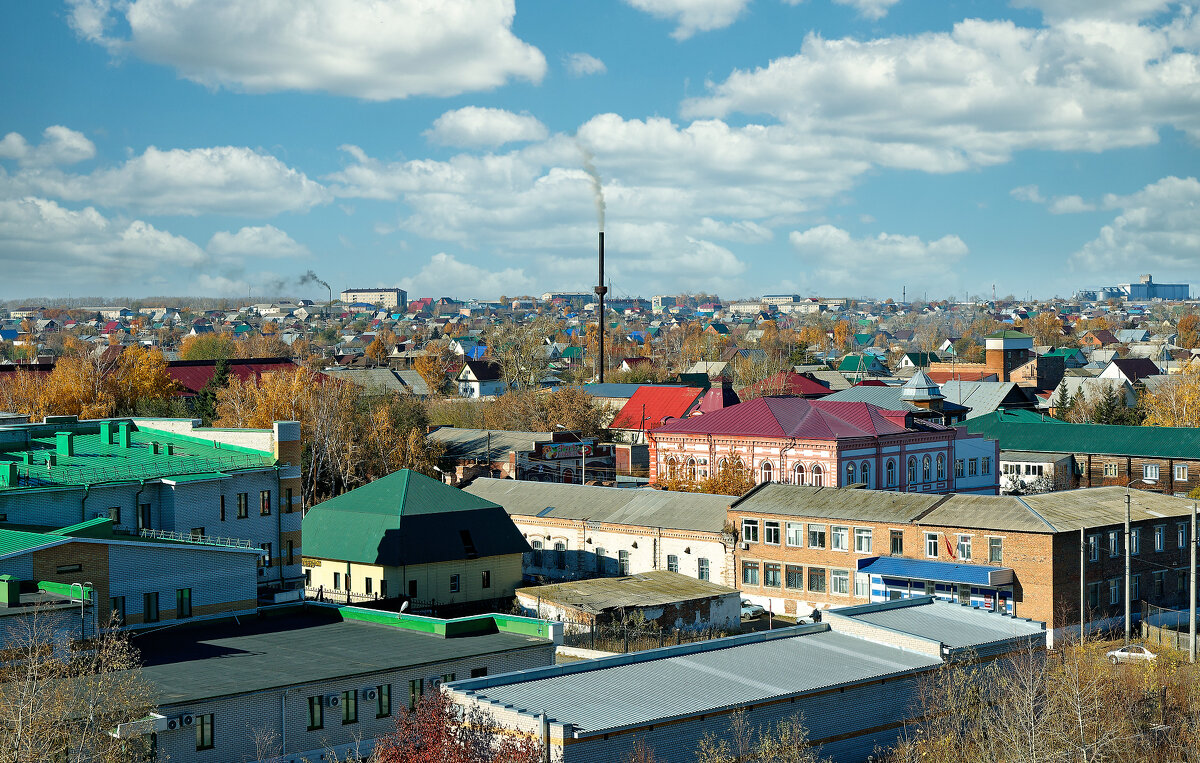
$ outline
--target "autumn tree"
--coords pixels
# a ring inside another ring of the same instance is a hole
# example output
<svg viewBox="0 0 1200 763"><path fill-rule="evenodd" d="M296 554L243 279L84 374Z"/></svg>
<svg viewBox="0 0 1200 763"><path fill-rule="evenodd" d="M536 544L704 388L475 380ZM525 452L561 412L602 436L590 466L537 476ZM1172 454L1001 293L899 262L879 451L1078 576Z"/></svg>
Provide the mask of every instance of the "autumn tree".
<svg viewBox="0 0 1200 763"><path fill-rule="evenodd" d="M1055 312L1047 310L1039 313L1034 317L1025 321L1021 329L1032 336L1036 345L1043 345L1058 346L1062 344L1064 339L1063 328L1063 321Z"/></svg>
<svg viewBox="0 0 1200 763"><path fill-rule="evenodd" d="M484 332L484 339L488 349L488 358L499 366L502 380L511 387L529 389L540 385L550 366L550 358L545 340L556 333L555 322L549 318L540 316L534 320L527 323L506 322L492 325Z"/></svg>
<svg viewBox="0 0 1200 763"><path fill-rule="evenodd" d="M434 687L421 696L415 712L398 714L395 732L376 741L374 754L371 759L373 763L542 763L542 752L534 735L501 726L491 714L475 704L464 707L458 707L440 687Z"/></svg>
<svg viewBox="0 0 1200 763"><path fill-rule="evenodd" d="M680 472L670 473L660 480L664 488L671 491L704 493L718 495L742 496L755 486L756 482L740 457L736 455L727 459L723 459L706 478L696 479L693 475Z"/></svg>
<svg viewBox="0 0 1200 763"><path fill-rule="evenodd" d="M1143 396L1142 403L1146 416L1143 423L1148 426L1186 427L1192 428L1200 427L1200 364L1192 362L1180 373L1167 378L1165 382Z"/></svg>
<svg viewBox="0 0 1200 763"><path fill-rule="evenodd" d="M208 360L229 359L237 356L237 350L233 341L228 335L212 333L190 335L184 338L179 348L180 358L184 360Z"/></svg>
<svg viewBox="0 0 1200 763"><path fill-rule="evenodd" d="M553 432L560 427L578 433L582 438L599 437L607 422L607 413L598 406L593 397L577 387L560 387L550 391L534 390L518 390L502 395L482 408L482 424L488 428L521 431Z"/></svg>
<svg viewBox="0 0 1200 763"><path fill-rule="evenodd" d="M797 715L763 727L753 725L743 708L732 713L727 731L719 735L711 732L702 737L696 753L697 763L797 763L827 763L831 759L820 756L820 747L812 744L802 716Z"/></svg>
<svg viewBox="0 0 1200 763"><path fill-rule="evenodd" d="M158 349L148 349L136 344L122 351L117 361L117 367L106 376L112 396L115 415L131 415L137 412L139 407L172 398L177 390L177 385L168 372L167 361Z"/></svg>
<svg viewBox="0 0 1200 763"><path fill-rule="evenodd" d="M387 365L389 350L381 340L377 337L367 346L365 354L379 365Z"/></svg>
<svg viewBox="0 0 1200 763"><path fill-rule="evenodd" d="M414 368L426 383L430 394L441 394L447 386L447 375L451 365L454 361L454 357L446 340L436 340L427 343L424 349L424 354L417 358Z"/></svg>
<svg viewBox="0 0 1200 763"><path fill-rule="evenodd" d="M234 354L240 358L288 358L292 356L291 348L273 332L265 334L252 335L236 342L231 343L234 348ZM223 359L219 353L212 358L206 359Z"/></svg>
<svg viewBox="0 0 1200 763"><path fill-rule="evenodd" d="M1176 325L1176 330L1178 334L1177 345L1185 349L1194 349L1200 347L1200 318L1194 313L1187 313L1180 318Z"/></svg>

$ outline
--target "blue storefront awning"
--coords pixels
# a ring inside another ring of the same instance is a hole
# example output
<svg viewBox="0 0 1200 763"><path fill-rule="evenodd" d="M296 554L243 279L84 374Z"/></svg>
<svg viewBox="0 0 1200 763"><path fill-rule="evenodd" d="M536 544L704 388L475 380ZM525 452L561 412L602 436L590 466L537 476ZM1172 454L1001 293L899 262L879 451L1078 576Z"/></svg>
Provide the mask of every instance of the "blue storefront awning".
<svg viewBox="0 0 1200 763"><path fill-rule="evenodd" d="M857 570L861 573L897 578L992 587L1010 585L1015 581L1012 568L904 558L898 557L870 557L858 560Z"/></svg>

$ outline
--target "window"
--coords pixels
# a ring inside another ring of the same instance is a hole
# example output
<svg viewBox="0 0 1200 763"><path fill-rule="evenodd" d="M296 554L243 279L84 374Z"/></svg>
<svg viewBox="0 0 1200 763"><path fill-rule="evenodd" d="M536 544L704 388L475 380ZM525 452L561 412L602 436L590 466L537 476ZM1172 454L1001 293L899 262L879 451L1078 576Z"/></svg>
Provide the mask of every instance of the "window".
<svg viewBox="0 0 1200 763"><path fill-rule="evenodd" d="M272 543L264 543L259 545L263 553L260 558L260 566L265 568L267 567L271 567L273 562L272 553Z"/></svg>
<svg viewBox="0 0 1200 763"><path fill-rule="evenodd" d="M870 577L866 574L859 572L854 574L854 594L855 598L870 599Z"/></svg>
<svg viewBox="0 0 1200 763"><path fill-rule="evenodd" d="M388 582L386 578L380 578L380 596L386 599L388 595Z"/></svg>
<svg viewBox="0 0 1200 763"><path fill-rule="evenodd" d="M445 683L453 682L456 678L456 674L452 672L450 673L442 674L441 677L442 682Z"/></svg>
<svg viewBox="0 0 1200 763"><path fill-rule="evenodd" d="M781 586L781 565L777 563L764 563L763 568L763 585L767 587L772 587L777 588Z"/></svg>
<svg viewBox="0 0 1200 763"><path fill-rule="evenodd" d="M1115 477L1119 476L1119 468L1117 463L1105 463L1103 467L1103 476L1108 477Z"/></svg>
<svg viewBox="0 0 1200 763"><path fill-rule="evenodd" d="M488 671L486 666L484 667L472 668L470 672L470 678L477 678L484 677L488 675Z"/></svg>
<svg viewBox="0 0 1200 763"><path fill-rule="evenodd" d="M816 568L810 567L808 571L808 591L823 593L826 591L826 579L825 570L821 568Z"/></svg>
<svg viewBox="0 0 1200 763"><path fill-rule="evenodd" d="M490 570L485 570L481 572L481 589L490 589L491 585L491 577Z"/></svg>
<svg viewBox="0 0 1200 763"><path fill-rule="evenodd" d="M849 528L842 526L833 526L831 529L831 550L849 551Z"/></svg>
<svg viewBox="0 0 1200 763"><path fill-rule="evenodd" d="M798 565L786 565L785 572L785 584L787 588L801 590L804 588L804 584L803 567Z"/></svg>
<svg viewBox="0 0 1200 763"><path fill-rule="evenodd" d="M110 610L118 625L124 625L126 621L126 605L124 596L110 597Z"/></svg>
<svg viewBox="0 0 1200 763"><path fill-rule="evenodd" d="M119 525L121 521L121 510L119 506L108 508L108 517L112 520L115 525Z"/></svg>
<svg viewBox="0 0 1200 763"><path fill-rule="evenodd" d="M1100 597L1101 583L1088 583L1088 606L1092 609L1100 607Z"/></svg>
<svg viewBox="0 0 1200 763"><path fill-rule="evenodd" d="M773 545L780 545L781 532L780 523L774 520L766 520L763 527L764 533L764 542Z"/></svg>
<svg viewBox="0 0 1200 763"><path fill-rule="evenodd" d="M925 553L927 558L938 558L938 533L925 533Z"/></svg>
<svg viewBox="0 0 1200 763"><path fill-rule="evenodd" d="M1100 539L1098 535L1088 535L1088 548L1089 560L1094 562L1099 560L1100 552Z"/></svg>
<svg viewBox="0 0 1200 763"><path fill-rule="evenodd" d="M219 515L222 522L226 521L226 505L225 496L221 495L219 499Z"/></svg>
<svg viewBox="0 0 1200 763"><path fill-rule="evenodd" d="M742 583L745 585L759 585L759 564L756 562L742 562Z"/></svg>
<svg viewBox="0 0 1200 763"><path fill-rule="evenodd" d="M970 561L972 558L972 536L961 533L958 537L957 551L959 560Z"/></svg>
<svg viewBox="0 0 1200 763"><path fill-rule="evenodd" d="M158 592L144 593L143 600L143 622L148 623L159 622L159 596Z"/></svg>
<svg viewBox="0 0 1200 763"><path fill-rule="evenodd" d="M678 573L679 569L678 556L672 554L667 556L667 571Z"/></svg>
<svg viewBox="0 0 1200 763"><path fill-rule="evenodd" d="M449 581L449 589L450 593L456 593L460 592L460 574L451 574Z"/></svg>
<svg viewBox="0 0 1200 763"><path fill-rule="evenodd" d="M968 476L977 476L978 472L978 459L972 458L968 460Z"/></svg>
<svg viewBox="0 0 1200 763"><path fill-rule="evenodd" d="M555 555L555 565L558 570L565 570L567 567L567 563L566 544L563 542L556 542L554 547Z"/></svg>
<svg viewBox="0 0 1200 763"><path fill-rule="evenodd" d="M391 715L391 684L384 684L376 687L377 699L376 718L383 718Z"/></svg>
<svg viewBox="0 0 1200 763"><path fill-rule="evenodd" d="M342 724L346 725L358 722L357 696L357 690L353 690L343 691L341 696L342 716Z"/></svg>
<svg viewBox="0 0 1200 763"><path fill-rule="evenodd" d="M1153 596L1160 599L1163 597L1165 585L1165 573L1162 571L1155 571L1153 574Z"/></svg>
<svg viewBox="0 0 1200 763"><path fill-rule="evenodd" d="M927 454L922 461L922 481L927 483L931 481L931 459Z"/></svg>
<svg viewBox="0 0 1200 763"><path fill-rule="evenodd" d="M869 528L855 528L854 532L855 544L855 552L862 553L868 554L872 552L872 530Z"/></svg>
<svg viewBox="0 0 1200 763"><path fill-rule="evenodd" d="M941 481L946 479L945 462L945 455L940 453L937 455L936 466L936 480Z"/></svg>
<svg viewBox="0 0 1200 763"><path fill-rule="evenodd" d="M1145 464L1143 467L1143 479L1157 481L1159 478L1159 465L1155 464Z"/></svg>
<svg viewBox="0 0 1200 763"><path fill-rule="evenodd" d="M757 519L742 519L742 538L743 542L751 543L755 543L759 542L759 524Z"/></svg>
<svg viewBox="0 0 1200 763"><path fill-rule="evenodd" d="M265 516L271 514L271 491L265 490L260 492L260 515Z"/></svg>
<svg viewBox="0 0 1200 763"><path fill-rule="evenodd" d="M629 552L626 550L618 550L618 575L629 575L630 573Z"/></svg>
<svg viewBox="0 0 1200 763"><path fill-rule="evenodd" d="M415 710L424 688L423 679L419 678L409 681L410 696L409 701L409 710Z"/></svg>
<svg viewBox="0 0 1200 763"><path fill-rule="evenodd" d="M805 484L805 467L801 464L797 464L793 467L794 477L794 484L801 485Z"/></svg>
<svg viewBox="0 0 1200 763"><path fill-rule="evenodd" d="M849 595L849 571L836 569L831 571L830 580L831 593L841 595Z"/></svg>
<svg viewBox="0 0 1200 763"><path fill-rule="evenodd" d="M1173 471L1175 481L1188 481L1188 465L1184 464L1175 464Z"/></svg>
<svg viewBox="0 0 1200 763"><path fill-rule="evenodd" d="M861 463L860 470L860 479L862 483L866 485L867 488L871 488L870 478L871 476L871 466L869 462L865 461Z"/></svg>
<svg viewBox="0 0 1200 763"><path fill-rule="evenodd" d="M1186 523L1177 523L1177 546L1181 549L1187 547L1188 528Z"/></svg>
<svg viewBox="0 0 1200 763"><path fill-rule="evenodd" d="M538 540L531 541L532 552L531 557L531 566L538 567L543 567L543 546L542 542Z"/></svg>
<svg viewBox="0 0 1200 763"><path fill-rule="evenodd" d="M176 603L176 618L188 618L192 616L192 588L182 588L177 590Z"/></svg>
<svg viewBox="0 0 1200 763"><path fill-rule="evenodd" d="M1120 581L1117 579L1113 579L1109 581L1109 604L1114 605L1120 603Z"/></svg>
<svg viewBox="0 0 1200 763"><path fill-rule="evenodd" d="M989 554L988 559L990 564L1000 564L1003 560L1003 539L999 537L990 537L988 540Z"/></svg>
<svg viewBox="0 0 1200 763"><path fill-rule="evenodd" d="M819 465L813 465L811 471L811 484L818 487L823 486L823 468Z"/></svg>
<svg viewBox="0 0 1200 763"><path fill-rule="evenodd" d="M194 721L196 732L196 751L212 749L214 746L213 723L214 717L212 713L195 716Z"/></svg>
<svg viewBox="0 0 1200 763"><path fill-rule="evenodd" d="M856 472L856 468L854 463L848 463L846 466L846 485L854 484L855 480Z"/></svg>
<svg viewBox="0 0 1200 763"><path fill-rule="evenodd" d="M907 483L911 484L917 482L917 463L915 457L910 457L908 461L907 476Z"/></svg>
<svg viewBox="0 0 1200 763"><path fill-rule="evenodd" d="M138 519L138 529L151 529L151 504L140 504L138 507L138 511L137 515Z"/></svg>
<svg viewBox="0 0 1200 763"><path fill-rule="evenodd" d="M190 530L190 536L202 538L205 536L205 527L195 527Z"/></svg>
<svg viewBox="0 0 1200 763"><path fill-rule="evenodd" d="M803 524L796 522L786 522L786 545L793 547L803 547Z"/></svg>
<svg viewBox="0 0 1200 763"><path fill-rule="evenodd" d="M903 555L903 531L899 530L890 530L890 551L891 555L899 556Z"/></svg>
<svg viewBox="0 0 1200 763"><path fill-rule="evenodd" d="M1162 552L1165 548L1165 526L1159 525L1154 527L1154 548L1155 552Z"/></svg>
<svg viewBox="0 0 1200 763"><path fill-rule="evenodd" d="M991 457L983 457L981 460L980 474L985 475L990 475L991 471ZM1039 475L1041 468L1039 465Z"/></svg>
<svg viewBox="0 0 1200 763"><path fill-rule="evenodd" d="M896 468L894 460L889 459L886 464L885 470L886 476L886 485L893 488L896 484Z"/></svg>
<svg viewBox="0 0 1200 763"><path fill-rule="evenodd" d="M308 697L308 720L307 731L318 730L323 728L323 709L324 697L319 695Z"/></svg>
<svg viewBox="0 0 1200 763"><path fill-rule="evenodd" d="M288 540L286 543L286 564L290 566L295 564L294 547L294 541Z"/></svg>
<svg viewBox="0 0 1200 763"><path fill-rule="evenodd" d="M1130 551L1131 555L1136 555L1140 554L1140 542L1141 528L1132 528L1130 534Z"/></svg>
<svg viewBox="0 0 1200 763"><path fill-rule="evenodd" d="M248 517L248 493L237 493L237 519L244 519Z"/></svg>
<svg viewBox="0 0 1200 763"><path fill-rule="evenodd" d="M60 565L56 567L56 574L61 575L74 573L78 573L82 571L82 564L70 564L68 565Z"/></svg>
<svg viewBox="0 0 1200 763"><path fill-rule="evenodd" d="M697 576L699 580L710 580L709 561L707 558L698 558L697 563L697 568L698 572Z"/></svg>
<svg viewBox="0 0 1200 763"><path fill-rule="evenodd" d="M338 572L333 572L333 590L341 590L341 574Z"/></svg>
<svg viewBox="0 0 1200 763"><path fill-rule="evenodd" d="M1140 600L1140 574L1132 574L1130 578L1130 600L1135 602Z"/></svg>
<svg viewBox="0 0 1200 763"><path fill-rule="evenodd" d="M761 466L761 482L767 483L772 481L772 464L769 462L763 462Z"/></svg>
<svg viewBox="0 0 1200 763"><path fill-rule="evenodd" d="M824 549L826 546L826 529L824 525L820 525L808 524L808 547L815 549Z"/></svg>
<svg viewBox="0 0 1200 763"><path fill-rule="evenodd" d="M956 479L963 478L965 474L964 469L964 459L955 459L954 464L954 475Z"/></svg>
<svg viewBox="0 0 1200 763"><path fill-rule="evenodd" d="M293 513L293 488L284 488L284 504L282 509L283 513Z"/></svg>

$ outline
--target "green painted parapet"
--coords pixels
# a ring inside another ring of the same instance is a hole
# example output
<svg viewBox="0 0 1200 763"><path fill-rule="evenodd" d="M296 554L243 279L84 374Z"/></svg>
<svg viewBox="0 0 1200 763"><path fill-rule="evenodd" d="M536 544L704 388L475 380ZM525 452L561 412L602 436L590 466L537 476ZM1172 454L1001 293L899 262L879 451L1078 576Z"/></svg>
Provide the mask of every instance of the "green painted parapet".
<svg viewBox="0 0 1200 763"><path fill-rule="evenodd" d="M93 594L93 588L76 584L69 584L50 581L40 581L37 583L39 590L69 598L78 599L80 595L80 589L82 588L83 596L90 601Z"/></svg>
<svg viewBox="0 0 1200 763"><path fill-rule="evenodd" d="M489 614L449 619L444 619L404 613L395 613L350 606L327 604L316 605L335 608L341 619L377 623L450 638L501 632L551 639L556 639L555 628L558 624L528 617L499 614Z"/></svg>

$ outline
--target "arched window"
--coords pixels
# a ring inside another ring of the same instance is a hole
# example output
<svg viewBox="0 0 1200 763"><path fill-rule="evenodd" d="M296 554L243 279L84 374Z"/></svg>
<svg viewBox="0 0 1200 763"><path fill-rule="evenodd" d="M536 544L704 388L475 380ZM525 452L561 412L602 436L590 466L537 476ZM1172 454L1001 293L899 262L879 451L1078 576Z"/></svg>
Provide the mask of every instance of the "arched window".
<svg viewBox="0 0 1200 763"><path fill-rule="evenodd" d="M917 463L915 457L910 457L908 461L907 472L907 482L910 484L917 482Z"/></svg>
<svg viewBox="0 0 1200 763"><path fill-rule="evenodd" d="M931 458L927 455L923 457L922 464L922 482L931 482Z"/></svg>
<svg viewBox="0 0 1200 763"><path fill-rule="evenodd" d="M937 479L940 481L945 479L945 458L944 454L938 454L936 463L937 465L936 469Z"/></svg>
<svg viewBox="0 0 1200 763"><path fill-rule="evenodd" d="M562 542L556 542L554 546L555 556L555 566L560 570L565 570L567 565L566 543Z"/></svg>
<svg viewBox="0 0 1200 763"><path fill-rule="evenodd" d="M854 484L856 475L856 468L854 463L848 463L846 466L846 485Z"/></svg>
<svg viewBox="0 0 1200 763"><path fill-rule="evenodd" d="M568 484L573 484L575 480L573 470L569 469L564 469L562 472L562 482Z"/></svg>
<svg viewBox="0 0 1200 763"><path fill-rule="evenodd" d="M894 460L888 459L886 466L886 485L893 488L896 484L896 465Z"/></svg>
<svg viewBox="0 0 1200 763"><path fill-rule="evenodd" d="M535 540L531 542L532 554L532 559L531 563L533 567L543 567L543 543L539 540Z"/></svg>
<svg viewBox="0 0 1200 763"><path fill-rule="evenodd" d="M716 470L713 475L718 475L727 470L728 466L727 458L723 457L718 460Z"/></svg>
<svg viewBox="0 0 1200 763"><path fill-rule="evenodd" d="M696 462L694 458L689 458L685 465L685 479L692 481L696 481Z"/></svg>
<svg viewBox="0 0 1200 763"><path fill-rule="evenodd" d="M823 485L823 470L821 466L814 464L811 469L812 481L812 485L819 487Z"/></svg>
<svg viewBox="0 0 1200 763"><path fill-rule="evenodd" d="M760 468L761 474L761 482L766 483L772 481L772 472L773 470L771 462L767 461L762 463Z"/></svg>
<svg viewBox="0 0 1200 763"><path fill-rule="evenodd" d="M867 461L861 462L860 476L860 480L865 484L868 489L872 487L870 482L871 476L871 464Z"/></svg>
<svg viewBox="0 0 1200 763"><path fill-rule="evenodd" d="M670 478L678 478L678 463L674 457L671 457L666 460L667 476Z"/></svg>
<svg viewBox="0 0 1200 763"><path fill-rule="evenodd" d="M793 466L794 484L801 485L805 484L805 469L803 464L798 463Z"/></svg>

